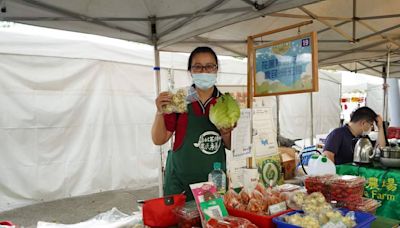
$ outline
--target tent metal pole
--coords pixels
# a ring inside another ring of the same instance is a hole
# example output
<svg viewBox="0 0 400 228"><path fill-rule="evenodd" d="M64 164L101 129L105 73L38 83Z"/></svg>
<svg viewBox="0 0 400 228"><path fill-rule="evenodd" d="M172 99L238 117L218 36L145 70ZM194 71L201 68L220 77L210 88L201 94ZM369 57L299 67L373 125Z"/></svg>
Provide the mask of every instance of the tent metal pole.
<svg viewBox="0 0 400 228"><path fill-rule="evenodd" d="M333 25L333 27L338 27L342 25L347 24L351 22L350 18L349 20L345 21L342 22L337 24ZM319 30L317 33L318 34L331 30L331 27L327 27L327 28ZM346 39L345 42L348 42Z"/></svg>
<svg viewBox="0 0 400 228"><path fill-rule="evenodd" d="M155 96L157 97L161 90L160 66L160 58L158 46L158 41L156 23L156 17L149 17L151 24L150 23L151 28L151 32L152 36L151 37L154 47L154 68L153 66L155 81ZM159 158L159 162L158 167L159 173L158 177L159 191L159 197L163 196L163 180L164 176L163 157L163 150L162 146L158 146Z"/></svg>
<svg viewBox="0 0 400 228"><path fill-rule="evenodd" d="M390 49L389 47L387 54L387 64L386 69L383 70L383 77L384 81L383 86L384 97L383 112L383 120L387 122L388 120L388 96L387 79L390 74L390 60L391 54Z"/></svg>
<svg viewBox="0 0 400 228"><path fill-rule="evenodd" d="M311 115L310 113L311 123L311 128L310 141L310 145L313 145L314 144L313 140L314 142L314 117L313 113L314 109L313 104L313 94L314 93L310 92L310 107Z"/></svg>
<svg viewBox="0 0 400 228"><path fill-rule="evenodd" d="M279 96L276 96L276 109L277 121L277 125L276 125L278 141L278 146L282 146L280 144L279 137L281 136L280 131L280 116L279 118L280 112L280 105Z"/></svg>
<svg viewBox="0 0 400 228"><path fill-rule="evenodd" d="M385 15L377 16L359 17L359 20L367 20L380 19L391 18L396 17L400 17L400 14L393 14L389 15Z"/></svg>
<svg viewBox="0 0 400 228"><path fill-rule="evenodd" d="M195 12L188 17L176 23L166 30L162 32L159 34L158 35L160 38L172 32L193 21L194 20L196 15L200 13L210 11L219 6L223 4L226 0L215 0L214 2L199 10Z"/></svg>
<svg viewBox="0 0 400 228"><path fill-rule="evenodd" d="M55 13L78 19L80 21L84 21L87 23L94 24L121 32L121 31L140 36L145 38L149 38L148 37L147 35L140 32L129 29L115 25L109 24L103 21L97 19L93 17L91 17L72 11L68 10L49 4L36 0L18 0L18 2L20 2L24 4L24 5L28 4L33 5L34 8L43 9L48 11L52 13Z"/></svg>
<svg viewBox="0 0 400 228"><path fill-rule="evenodd" d="M381 38L389 41L393 43L399 47L400 47L400 42L396 41L396 40L391 38L391 37L381 34L380 33ZM377 30L371 26L366 22L364 21L360 21L359 19L358 23L359 23L365 27L373 32L378 32L378 30Z"/></svg>
<svg viewBox="0 0 400 228"><path fill-rule="evenodd" d="M396 25L379 31L373 33L359 38L357 40L358 42L374 36L381 35L383 33L388 32L394 30L398 28L400 28L400 25Z"/></svg>
<svg viewBox="0 0 400 228"><path fill-rule="evenodd" d="M372 67L369 66L365 64L360 61L356 61L356 63L357 63L365 67L365 68L358 69L358 71L365 69L370 69L378 73L382 73L381 72L377 70Z"/></svg>
<svg viewBox="0 0 400 228"><path fill-rule="evenodd" d="M155 43L154 46L154 58L155 62L154 66L155 82L156 91L156 95L157 97L161 90L160 70L160 60L159 51L157 45L157 43ZM158 177L159 185L159 195L160 197L163 196L163 178L164 174L163 159L163 151L162 146L159 146L159 158L160 162L159 167L159 179Z"/></svg>
<svg viewBox="0 0 400 228"><path fill-rule="evenodd" d="M350 42L352 42L353 41L351 36L346 33L345 31L334 26L334 25L327 21L320 18L319 17L319 16L307 9L303 6L301 6L297 8L299 9L314 19L317 20L323 24L336 32L346 39Z"/></svg>
<svg viewBox="0 0 400 228"><path fill-rule="evenodd" d="M341 100L343 92L343 87L341 82L339 85L339 92L340 90L339 102L340 108L343 112L341 102L343 100ZM343 115L339 114L339 127L343 126L342 125L344 121L344 116L343 118L343 122L342 122L341 118L342 120L342 116Z"/></svg>
<svg viewBox="0 0 400 228"><path fill-rule="evenodd" d="M357 47L357 48L347 50L340 53L326 58L320 59L319 58L319 62L323 62L327 60L333 59L339 57L347 55L352 54L357 51L364 50L364 49L368 49L384 44L388 42L386 40L382 40L366 45Z"/></svg>
<svg viewBox="0 0 400 228"><path fill-rule="evenodd" d="M352 42L355 42L356 40L356 14L357 10L356 5L356 0L353 0L353 11L352 26L353 26L352 31Z"/></svg>
<svg viewBox="0 0 400 228"><path fill-rule="evenodd" d="M352 72L352 70L346 67L342 64L338 64L339 66L346 70L350 72Z"/></svg>
<svg viewBox="0 0 400 228"><path fill-rule="evenodd" d="M160 60L159 51L156 43L154 46L154 61L155 59L154 68L155 77L156 91L156 95L158 95L161 91L161 87L160 70Z"/></svg>

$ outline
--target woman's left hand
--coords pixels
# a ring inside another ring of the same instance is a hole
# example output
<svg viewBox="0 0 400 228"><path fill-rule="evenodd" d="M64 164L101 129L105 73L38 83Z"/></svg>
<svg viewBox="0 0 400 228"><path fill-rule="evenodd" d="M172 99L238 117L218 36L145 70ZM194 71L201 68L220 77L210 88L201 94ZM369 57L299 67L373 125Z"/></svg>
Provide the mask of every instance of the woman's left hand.
<svg viewBox="0 0 400 228"><path fill-rule="evenodd" d="M237 123L235 123L233 127L229 128L223 128L219 129L219 130L221 134L222 135L226 135L231 134L232 130L237 126Z"/></svg>

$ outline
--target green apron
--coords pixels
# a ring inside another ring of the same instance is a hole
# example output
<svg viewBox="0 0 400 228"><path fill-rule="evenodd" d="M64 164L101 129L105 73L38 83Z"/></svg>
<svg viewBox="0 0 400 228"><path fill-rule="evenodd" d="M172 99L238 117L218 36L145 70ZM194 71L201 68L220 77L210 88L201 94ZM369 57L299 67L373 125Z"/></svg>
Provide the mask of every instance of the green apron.
<svg viewBox="0 0 400 228"><path fill-rule="evenodd" d="M184 190L187 197L187 202L194 199L189 185L195 183L208 181L208 175L213 169L213 162L222 162L222 168L225 172L226 168L225 151L223 142L219 132L215 126L210 121L207 115L196 116L193 110L192 104L188 104L188 120L187 127L182 146L175 151L169 151L166 164L164 188L164 195L168 195L182 193Z"/></svg>

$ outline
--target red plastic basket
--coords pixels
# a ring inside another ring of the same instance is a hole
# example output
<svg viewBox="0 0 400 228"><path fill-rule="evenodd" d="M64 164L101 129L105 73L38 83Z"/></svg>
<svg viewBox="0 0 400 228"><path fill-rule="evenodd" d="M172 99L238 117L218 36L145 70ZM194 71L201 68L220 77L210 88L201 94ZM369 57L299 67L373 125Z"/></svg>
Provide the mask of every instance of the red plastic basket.
<svg viewBox="0 0 400 228"><path fill-rule="evenodd" d="M0 225L7 226L15 226L15 224L14 224L10 221L0 221Z"/></svg>
<svg viewBox="0 0 400 228"><path fill-rule="evenodd" d="M252 213L245 211L239 210L232 208L227 207L228 214L233 216L245 218L247 219L259 227L264 228L275 228L276 224L273 223L272 219L283 214L293 211L294 210L288 209L290 210L283 211L271 216L265 216Z"/></svg>

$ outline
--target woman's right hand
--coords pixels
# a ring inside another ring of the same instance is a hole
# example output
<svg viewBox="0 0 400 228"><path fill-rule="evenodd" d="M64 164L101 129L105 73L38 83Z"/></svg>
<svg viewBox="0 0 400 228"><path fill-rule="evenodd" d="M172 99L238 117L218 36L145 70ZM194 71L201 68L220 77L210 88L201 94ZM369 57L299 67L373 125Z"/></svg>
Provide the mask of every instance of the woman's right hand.
<svg viewBox="0 0 400 228"><path fill-rule="evenodd" d="M172 97L171 93L167 92L161 92L158 97L157 97L155 101L157 107L157 111L159 112L162 112L162 107L171 103Z"/></svg>

